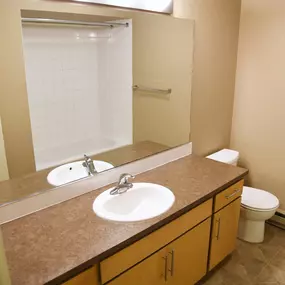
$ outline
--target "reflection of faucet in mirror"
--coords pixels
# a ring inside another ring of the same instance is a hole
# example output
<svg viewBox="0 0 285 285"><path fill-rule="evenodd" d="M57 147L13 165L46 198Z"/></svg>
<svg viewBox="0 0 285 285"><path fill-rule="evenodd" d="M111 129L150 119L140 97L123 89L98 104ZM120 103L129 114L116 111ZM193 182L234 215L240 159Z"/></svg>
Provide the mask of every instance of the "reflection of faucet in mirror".
<svg viewBox="0 0 285 285"><path fill-rule="evenodd" d="M97 173L97 171L95 167L94 163L92 159L86 155L84 155L84 162L82 164L85 168L88 174L88 176L92 176Z"/></svg>
<svg viewBox="0 0 285 285"><path fill-rule="evenodd" d="M119 181L116 187L110 191L110 195L115 195L125 193L125 192L133 187L133 184L129 182L129 179L133 179L136 177L130 174L125 173L120 176Z"/></svg>

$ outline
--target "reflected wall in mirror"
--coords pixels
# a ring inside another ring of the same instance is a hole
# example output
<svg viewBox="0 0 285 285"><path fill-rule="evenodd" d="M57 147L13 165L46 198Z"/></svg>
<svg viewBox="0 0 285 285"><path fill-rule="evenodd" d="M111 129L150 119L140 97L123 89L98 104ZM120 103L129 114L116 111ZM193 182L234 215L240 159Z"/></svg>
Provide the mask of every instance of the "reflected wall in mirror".
<svg viewBox="0 0 285 285"><path fill-rule="evenodd" d="M64 3L66 13L21 10L21 19L22 25L20 33L11 29L12 36L18 37L17 42L21 45L22 57L18 64L23 67L25 83L23 87L17 73L13 74L11 68L7 75L20 85L24 91L15 96L23 106L18 113L13 112L13 98L1 95L0 147L0 205L90 176L94 176L101 172L189 142L190 123L191 80L193 65L193 39L194 21L143 12L120 12L118 16L69 14L69 3ZM11 49L10 57L16 51ZM89 5L83 5L88 10ZM7 84L5 90L11 86Z"/></svg>

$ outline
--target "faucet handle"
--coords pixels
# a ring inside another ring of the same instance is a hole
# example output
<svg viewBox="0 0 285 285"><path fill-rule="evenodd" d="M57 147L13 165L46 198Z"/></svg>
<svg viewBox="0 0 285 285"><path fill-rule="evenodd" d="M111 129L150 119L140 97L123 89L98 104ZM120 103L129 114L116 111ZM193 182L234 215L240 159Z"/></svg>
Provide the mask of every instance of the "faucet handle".
<svg viewBox="0 0 285 285"><path fill-rule="evenodd" d="M84 160L87 162L93 159L90 158L90 157L85 154L84 155Z"/></svg>
<svg viewBox="0 0 285 285"><path fill-rule="evenodd" d="M126 173L124 173L120 175L119 182L118 184L120 185L129 183L129 179L134 179L135 177L136 176Z"/></svg>

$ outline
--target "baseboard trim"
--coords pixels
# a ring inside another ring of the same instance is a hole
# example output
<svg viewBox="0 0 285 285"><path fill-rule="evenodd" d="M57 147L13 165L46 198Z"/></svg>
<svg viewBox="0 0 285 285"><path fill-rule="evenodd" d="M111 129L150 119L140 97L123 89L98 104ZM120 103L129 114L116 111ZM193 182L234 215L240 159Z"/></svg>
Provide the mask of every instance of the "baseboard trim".
<svg viewBox="0 0 285 285"><path fill-rule="evenodd" d="M273 217L269 220L268 219L267 223L282 229L285 230L285 214L280 212L281 211L277 211Z"/></svg>
<svg viewBox="0 0 285 285"><path fill-rule="evenodd" d="M285 219L285 214L277 211L275 214L277 216Z"/></svg>

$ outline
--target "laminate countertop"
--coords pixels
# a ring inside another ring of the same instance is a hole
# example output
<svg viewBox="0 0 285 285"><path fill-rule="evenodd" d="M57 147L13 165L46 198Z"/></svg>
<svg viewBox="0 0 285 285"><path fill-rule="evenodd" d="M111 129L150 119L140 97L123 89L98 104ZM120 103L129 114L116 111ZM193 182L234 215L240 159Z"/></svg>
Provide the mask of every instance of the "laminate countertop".
<svg viewBox="0 0 285 285"><path fill-rule="evenodd" d="M191 155L143 173L136 177L135 182L151 182L165 186L172 190L176 199L171 209L162 215L146 221L131 223L122 223L107 221L96 216L92 209L93 201L98 195L112 186L104 187L67 201L5 224L1 226L8 265L13 285L59 284L71 277L147 235L195 207L244 177L248 172L248 170Z"/></svg>

